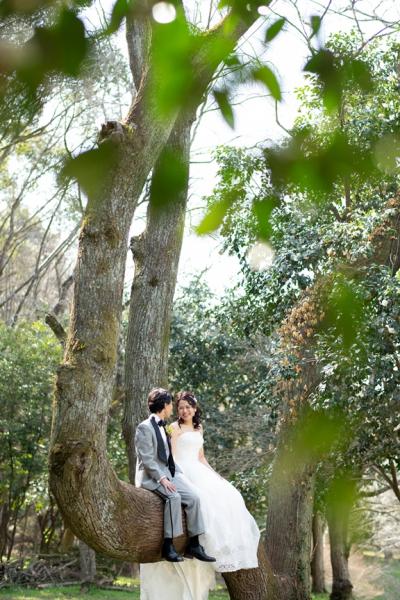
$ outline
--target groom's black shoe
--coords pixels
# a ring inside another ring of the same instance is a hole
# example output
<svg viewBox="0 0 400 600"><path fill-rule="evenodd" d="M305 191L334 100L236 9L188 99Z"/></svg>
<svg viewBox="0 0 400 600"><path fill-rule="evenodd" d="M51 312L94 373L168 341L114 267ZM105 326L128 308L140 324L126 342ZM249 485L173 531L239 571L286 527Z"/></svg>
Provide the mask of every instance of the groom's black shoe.
<svg viewBox="0 0 400 600"><path fill-rule="evenodd" d="M176 551L170 538L165 538L164 541L162 548L162 557L166 560L170 562L181 562L184 560L183 556Z"/></svg>
<svg viewBox="0 0 400 600"><path fill-rule="evenodd" d="M214 562L217 560L213 557L207 555L204 549L198 542L196 543L189 541L184 554L185 558L196 558L201 561L208 562Z"/></svg>

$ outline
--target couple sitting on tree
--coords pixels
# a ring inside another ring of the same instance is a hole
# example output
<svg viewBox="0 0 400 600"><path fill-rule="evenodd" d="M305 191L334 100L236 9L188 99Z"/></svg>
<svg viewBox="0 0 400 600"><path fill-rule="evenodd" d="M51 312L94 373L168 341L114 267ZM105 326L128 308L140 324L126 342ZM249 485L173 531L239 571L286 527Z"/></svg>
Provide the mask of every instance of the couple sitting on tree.
<svg viewBox="0 0 400 600"><path fill-rule="evenodd" d="M135 443L137 455L136 485L157 493L164 501L164 539L162 550L163 562L141 565L141 599L152 600L160 597L160 584L163 588L163 600L176 600L189 598L205 600L215 580L215 572L226 572L258 567L257 552L260 533L254 519L247 510L241 495L231 484L212 469L205 457L203 449L203 430L197 401L193 393L186 391L177 393L175 400L178 419L167 427L166 422L173 412L172 396L166 389L156 388L149 393L148 402L150 416L137 427ZM182 535L182 505L185 510L189 538L184 557L199 559L194 561L187 561L174 549L173 538Z"/></svg>

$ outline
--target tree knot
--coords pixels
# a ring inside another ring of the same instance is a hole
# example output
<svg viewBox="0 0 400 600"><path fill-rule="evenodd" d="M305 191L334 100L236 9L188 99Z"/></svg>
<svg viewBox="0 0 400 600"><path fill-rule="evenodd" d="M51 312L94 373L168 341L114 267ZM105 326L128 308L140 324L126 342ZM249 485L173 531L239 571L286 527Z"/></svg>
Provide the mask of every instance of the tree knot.
<svg viewBox="0 0 400 600"><path fill-rule="evenodd" d="M106 123L102 124L98 140L100 144L106 140L118 143L120 143L124 140L125 134L124 125L118 121L107 121Z"/></svg>
<svg viewBox="0 0 400 600"><path fill-rule="evenodd" d="M91 467L94 450L93 446L90 442L82 441L70 441L64 444L58 443L53 445L50 452L49 459L49 464L50 472L60 478L67 476L72 477L76 483L80 482L87 477Z"/></svg>

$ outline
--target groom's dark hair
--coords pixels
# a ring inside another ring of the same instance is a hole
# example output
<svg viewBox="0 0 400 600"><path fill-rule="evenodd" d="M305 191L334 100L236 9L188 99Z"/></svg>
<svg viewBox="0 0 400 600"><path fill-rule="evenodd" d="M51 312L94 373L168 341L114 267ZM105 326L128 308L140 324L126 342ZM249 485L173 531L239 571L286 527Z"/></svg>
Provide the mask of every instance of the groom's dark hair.
<svg viewBox="0 0 400 600"><path fill-rule="evenodd" d="M172 401L172 395L166 389L162 388L153 388L150 392L148 396L148 406L151 413L155 413L159 412L163 410L166 404L170 404Z"/></svg>

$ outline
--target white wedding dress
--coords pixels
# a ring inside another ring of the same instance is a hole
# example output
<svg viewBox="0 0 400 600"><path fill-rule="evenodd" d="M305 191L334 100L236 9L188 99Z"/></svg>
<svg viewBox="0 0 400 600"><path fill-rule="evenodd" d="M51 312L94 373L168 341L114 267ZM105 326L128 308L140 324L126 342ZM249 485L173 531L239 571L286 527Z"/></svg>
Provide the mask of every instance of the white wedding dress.
<svg viewBox="0 0 400 600"><path fill-rule="evenodd" d="M205 525L205 533L200 536L200 543L204 546L206 553L216 558L216 563L205 563L192 558L180 563L172 563L165 561L156 563L142 564L140 568L141 588L141 600L159 600L162 589L162 600L207 600L209 591L215 584L215 572L226 572L258 567L257 552L260 534L256 522L247 509L241 495L236 488L199 460L199 452L203 445L203 435L196 431L187 431L179 435L176 442L175 462L181 467L185 476L195 488L200 497L200 503Z"/></svg>

